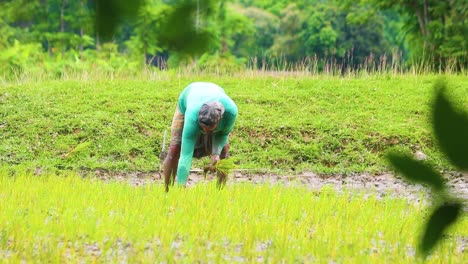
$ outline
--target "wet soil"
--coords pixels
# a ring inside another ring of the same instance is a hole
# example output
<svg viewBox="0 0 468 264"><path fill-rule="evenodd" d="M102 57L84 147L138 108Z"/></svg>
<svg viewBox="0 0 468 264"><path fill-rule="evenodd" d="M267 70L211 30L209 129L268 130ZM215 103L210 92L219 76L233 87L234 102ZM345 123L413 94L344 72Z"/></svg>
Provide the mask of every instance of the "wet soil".
<svg viewBox="0 0 468 264"><path fill-rule="evenodd" d="M287 186L304 186L313 190L319 190L324 186L330 186L338 191L353 190L370 194L376 194L377 197L403 197L412 200L420 200L422 191L430 194L429 189L422 185L409 183L401 178L390 173L372 174L366 173L346 175L321 175L310 172L306 172L293 174L257 173L252 173L247 170L240 170L232 172L227 182L228 185L241 183L264 184L281 184ZM96 176L105 180L114 179L127 182L135 186L150 184L159 184L163 185L163 179L162 174L158 172L146 173L135 172L131 173L111 173L98 170L94 172ZM462 199L468 202L468 172L448 172L444 174L450 192L457 197ZM202 170L192 170L189 176L188 187L217 180L213 175L209 175L205 180Z"/></svg>

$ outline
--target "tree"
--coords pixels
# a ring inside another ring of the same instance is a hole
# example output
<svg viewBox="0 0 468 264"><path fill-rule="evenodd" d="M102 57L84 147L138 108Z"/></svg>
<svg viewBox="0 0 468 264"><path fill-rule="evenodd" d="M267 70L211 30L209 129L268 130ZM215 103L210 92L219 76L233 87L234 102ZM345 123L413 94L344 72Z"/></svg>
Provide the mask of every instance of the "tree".
<svg viewBox="0 0 468 264"><path fill-rule="evenodd" d="M263 9L255 7L247 7L240 12L247 17L254 25L255 37L253 46L250 50L249 57L263 57L267 55L269 50L273 44L275 36L278 32L279 28L279 18L273 14Z"/></svg>
<svg viewBox="0 0 468 264"><path fill-rule="evenodd" d="M320 3L316 5L313 9L309 10L309 15L305 22L301 33L301 37L304 43L304 54L307 56L313 56L317 55L320 57L324 57L335 50L336 52L338 38L340 33L339 30L339 24L337 19L338 15L338 11L336 7ZM344 51L340 53L343 55Z"/></svg>
<svg viewBox="0 0 468 264"><path fill-rule="evenodd" d="M293 63L300 61L309 56L318 56L320 60L332 58L339 63L344 62L354 67L365 62L375 61L381 56L392 53L397 49L403 50L405 59L407 50L415 58L429 57L431 65L445 66L456 60L458 69L466 68L468 27L465 22L468 4L460 0L439 1L435 0L361 0L357 1L345 0L298 0L293 2L285 0L147 0L128 1L124 0L0 0L1 28L0 45L6 46L40 43L53 60L63 57L74 58L83 58L99 48L102 42L111 41L117 45L119 53L129 54L132 60L150 62L158 53L167 56L196 58L205 52L212 55L217 53L236 56L235 60L244 60L255 57L268 64L277 64L269 58L276 56Z"/></svg>
<svg viewBox="0 0 468 264"><path fill-rule="evenodd" d="M173 7L171 12L163 22L161 29L158 35L158 40L165 49L184 54L200 54L209 49L210 45L212 44L214 31L214 21L211 17L215 14L216 6L216 1L212 0L197 0L195 1L188 0L184 1L174 1L169 3Z"/></svg>
<svg viewBox="0 0 468 264"><path fill-rule="evenodd" d="M341 52L351 52L351 58L345 58L345 63L354 68L361 64L365 67L374 68L376 63L380 61L386 52L391 52L391 49L384 37L384 23L385 19L380 13L373 10L366 6L362 6L354 4L342 10L340 16L342 16L344 21L338 40Z"/></svg>
<svg viewBox="0 0 468 264"><path fill-rule="evenodd" d="M11 26L0 16L0 36L2 36L0 39L0 49L3 50L12 45L11 40L15 38L16 32L16 28ZM2 5L0 5L0 9L2 9Z"/></svg>
<svg viewBox="0 0 468 264"><path fill-rule="evenodd" d="M158 40L158 35L161 30L165 20L169 16L173 9L168 5L162 5L161 0L146 0L137 17L132 25L133 27L132 35L130 40L126 41L126 46L130 49L132 53L141 56L143 64L152 63L153 59L148 60L148 58L155 58L158 53L162 53L163 49ZM161 63L157 61L158 66L164 67Z"/></svg>
<svg viewBox="0 0 468 264"><path fill-rule="evenodd" d="M386 0L382 1L372 0L373 5L381 9L395 9L405 20L405 29L408 33L408 40L415 46L413 54L417 57L421 57L427 55L434 57L434 62L445 66L446 60L455 59L461 65L466 67L468 44L466 37L468 34L468 28L466 25L466 16L468 8L468 4L466 1L454 0L441 1L433 0Z"/></svg>
<svg viewBox="0 0 468 264"><path fill-rule="evenodd" d="M281 12L280 17L279 33L274 38L274 42L272 46L269 50L269 53L275 57L282 57L288 61L297 61L302 57L300 52L301 48L301 43L299 42L302 25L304 20L302 15L296 4L290 4Z"/></svg>
<svg viewBox="0 0 468 264"><path fill-rule="evenodd" d="M304 45L304 54L307 56L316 56L332 60L334 64L343 68L358 68L367 65L367 67L374 67L379 58L387 52L391 53L391 48L385 38L383 21L385 20L384 16L366 6L357 5L351 2L340 2L336 4L332 3L317 3L314 7L304 11L309 13L308 17L305 22L301 34Z"/></svg>
<svg viewBox="0 0 468 264"><path fill-rule="evenodd" d="M249 57L253 53L251 49L255 49L255 40L259 36L255 34L255 27L254 22L244 15L245 9L240 6L228 4L225 11L225 17L223 21L223 24L220 29L223 35L224 35L221 43L221 52L232 54L239 58L244 57Z"/></svg>

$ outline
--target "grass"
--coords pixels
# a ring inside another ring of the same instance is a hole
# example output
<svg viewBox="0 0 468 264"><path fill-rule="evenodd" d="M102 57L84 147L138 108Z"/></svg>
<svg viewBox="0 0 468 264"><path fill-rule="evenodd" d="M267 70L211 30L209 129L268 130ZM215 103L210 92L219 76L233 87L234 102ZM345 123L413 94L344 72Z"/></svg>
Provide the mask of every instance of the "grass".
<svg viewBox="0 0 468 264"><path fill-rule="evenodd" d="M211 81L221 84L238 105L239 117L231 138L231 154L238 161L236 166L243 169L277 171L292 173L307 170L322 173L380 172L390 170L384 156L388 150L416 152L421 151L427 155L428 161L441 170L452 169L439 151L433 138L428 118L433 91L432 86L438 75L378 75L355 77L340 77L303 74L299 76L275 74L251 75L247 72L240 76L182 75L163 73L150 75L147 79L98 79L29 80L0 83L0 163L4 165L29 167L41 171L67 170L152 171L159 169L159 153L162 149L163 135L169 128L178 94L191 81ZM464 75L446 75L450 89L449 93L460 109L468 109L468 78ZM194 162L194 167L201 167L201 163Z"/></svg>
<svg viewBox="0 0 468 264"><path fill-rule="evenodd" d="M247 73L238 76L182 75L164 73L152 75L147 79L104 78L90 79L85 78L22 80L0 83L0 260L7 262L77 262L184 263L205 262L396 263L422 263L414 249L428 212L426 204L393 197L377 198L372 193L338 192L327 186L315 192L298 183L290 186L270 185L234 184L218 190L215 181L198 184L187 189L175 187L167 194L159 183L137 187L111 179L105 182L89 176L96 169L114 172L155 171L159 166L159 153L162 149L164 131L168 131L179 92L191 81L211 81L221 84L238 105L239 117L230 140L232 157L236 168L275 171L290 174L305 170L321 173L381 172L389 169L383 157L390 150L415 152L422 151L428 156L427 161L441 170L452 169L439 151L433 138L429 120L432 85L439 75L363 75L359 77L344 76L264 74L260 76ZM426 263L465 263L467 250L462 250L468 236L468 219L464 217L451 229ZM446 75L450 94L459 109L468 109L468 80L465 75ZM194 162L194 167L202 167L204 159Z"/></svg>
<svg viewBox="0 0 468 264"><path fill-rule="evenodd" d="M75 262L128 262L132 263L177 262L185 263L204 262L228 263L237 262L249 262L380 263L422 263L413 250L427 208L423 204L398 198L384 198L380 200L373 195L367 196L362 193L338 193L331 188L325 187L318 191L311 191L302 186L293 184L289 187L277 185L259 185L243 184L229 185L219 192L214 182L199 184L191 188L174 188L168 193L164 193L162 185L150 184L138 187L112 180L107 182L70 174L33 176L32 173L2 168L0 172L0 258L7 262L31 262L52 263ZM465 217L449 230L449 234L426 263L463 263L467 253L458 251L463 239L468 236L468 219Z"/></svg>

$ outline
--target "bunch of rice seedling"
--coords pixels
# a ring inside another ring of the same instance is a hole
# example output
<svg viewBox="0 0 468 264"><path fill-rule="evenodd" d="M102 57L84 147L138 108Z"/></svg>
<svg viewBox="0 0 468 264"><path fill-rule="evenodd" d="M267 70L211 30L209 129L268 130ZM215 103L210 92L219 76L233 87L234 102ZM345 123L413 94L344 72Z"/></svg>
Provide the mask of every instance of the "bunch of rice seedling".
<svg viewBox="0 0 468 264"><path fill-rule="evenodd" d="M227 179L227 177L231 171L235 168L234 160L232 159L222 159L217 162L214 166L210 166L209 164L204 167L204 176L206 180L206 177L208 172L216 172L218 179L218 184L225 184Z"/></svg>

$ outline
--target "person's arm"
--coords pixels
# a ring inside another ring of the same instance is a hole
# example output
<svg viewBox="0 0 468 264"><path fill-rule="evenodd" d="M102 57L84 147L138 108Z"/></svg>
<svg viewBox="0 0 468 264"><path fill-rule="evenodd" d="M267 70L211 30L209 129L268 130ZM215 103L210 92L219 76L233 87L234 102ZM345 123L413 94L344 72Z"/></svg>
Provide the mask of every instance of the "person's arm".
<svg viewBox="0 0 468 264"><path fill-rule="evenodd" d="M177 183L180 185L185 185L188 179L189 172L192 164L193 153L196 139L199 131L193 121L186 118L184 123L184 127L182 137L181 150L181 154L179 160L178 168L177 173Z"/></svg>
<svg viewBox="0 0 468 264"><path fill-rule="evenodd" d="M212 155L220 155L221 152L223 148L227 142L229 135L233 129L235 121L237 116L237 111L235 114L227 113L227 112L223 115L223 119L222 121L224 125L222 129L214 134L213 138L212 151Z"/></svg>

